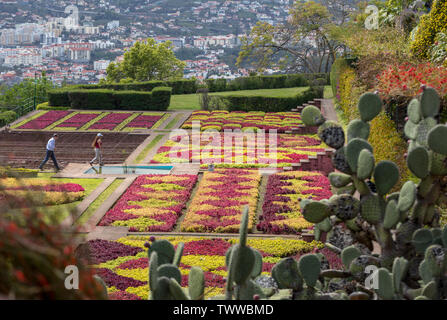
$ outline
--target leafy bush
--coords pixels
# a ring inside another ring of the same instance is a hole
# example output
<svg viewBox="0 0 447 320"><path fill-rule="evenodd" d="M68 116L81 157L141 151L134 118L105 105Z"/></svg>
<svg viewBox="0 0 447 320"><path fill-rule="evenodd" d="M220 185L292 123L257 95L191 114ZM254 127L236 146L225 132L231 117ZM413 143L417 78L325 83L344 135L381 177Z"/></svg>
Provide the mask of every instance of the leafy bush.
<svg viewBox="0 0 447 320"><path fill-rule="evenodd" d="M441 32L436 36L435 41L433 45L430 50L430 60L435 63L447 65L447 32Z"/></svg>
<svg viewBox="0 0 447 320"><path fill-rule="evenodd" d="M430 13L422 16L413 40L410 45L410 49L413 55L419 58L424 59L429 58L430 48L433 44L438 33L445 32L447 31L447 2L444 0L435 0L432 5Z"/></svg>
<svg viewBox="0 0 447 320"><path fill-rule="evenodd" d="M210 111L219 110L228 110L229 108L229 101L223 97L217 96L211 96L209 102L209 109Z"/></svg>
<svg viewBox="0 0 447 320"><path fill-rule="evenodd" d="M16 120L17 116L17 115L14 111L8 110L10 111L4 111L0 113L0 127L4 126Z"/></svg>
<svg viewBox="0 0 447 320"><path fill-rule="evenodd" d="M205 81L208 88L209 92L222 92L227 90L227 80L225 79L208 79Z"/></svg>

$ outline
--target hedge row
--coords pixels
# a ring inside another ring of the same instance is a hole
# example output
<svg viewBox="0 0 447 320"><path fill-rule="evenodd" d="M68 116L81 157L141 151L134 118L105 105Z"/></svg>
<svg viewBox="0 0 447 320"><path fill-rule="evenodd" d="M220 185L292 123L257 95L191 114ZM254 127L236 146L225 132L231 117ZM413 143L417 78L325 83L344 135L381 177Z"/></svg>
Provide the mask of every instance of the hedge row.
<svg viewBox="0 0 447 320"><path fill-rule="evenodd" d="M156 87L151 92L139 91L119 91L107 89L74 89L70 88L53 90L48 93L49 101L49 106L68 107L76 109L107 109L112 110L116 109L123 110L154 110L161 111L165 110L169 107L172 89L169 87Z"/></svg>
<svg viewBox="0 0 447 320"><path fill-rule="evenodd" d="M163 81L148 81L144 82L124 83L97 84L91 85L74 85L69 87L72 89L83 89L88 90L105 89L119 91L140 91L151 92L154 88L159 87L172 87L172 94L189 94L196 93L198 86L196 80L192 80L182 79L183 80Z"/></svg>
<svg viewBox="0 0 447 320"><path fill-rule="evenodd" d="M280 112L289 111L294 108L314 99L323 98L323 90L316 88L309 88L309 89L301 93L294 97L277 97L255 96L217 96L228 101L229 111L253 111L276 112Z"/></svg>
<svg viewBox="0 0 447 320"><path fill-rule="evenodd" d="M329 83L329 75L324 73L319 73L315 74L297 74L261 76L241 77L233 80L219 79L210 79L206 80L206 84L210 93L211 92L236 91L243 90L270 89L284 88L301 87L309 86L313 80L318 80L320 85L325 85Z"/></svg>

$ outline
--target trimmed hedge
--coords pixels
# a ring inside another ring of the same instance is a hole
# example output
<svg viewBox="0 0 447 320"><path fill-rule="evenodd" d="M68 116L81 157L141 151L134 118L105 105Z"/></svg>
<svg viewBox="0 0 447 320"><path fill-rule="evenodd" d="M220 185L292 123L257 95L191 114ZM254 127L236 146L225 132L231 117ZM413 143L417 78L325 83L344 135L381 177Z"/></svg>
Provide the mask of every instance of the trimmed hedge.
<svg viewBox="0 0 447 320"><path fill-rule="evenodd" d="M293 97L277 97L255 96L218 96L227 100L229 105L229 111L253 111L276 112L290 111L290 110L306 103L311 100L319 98L323 98L323 90L316 88L311 88Z"/></svg>
<svg viewBox="0 0 447 320"><path fill-rule="evenodd" d="M86 109L95 110L100 109L117 110L155 110L162 111L167 110L170 104L170 100L172 89L169 87L156 87L151 92L139 91L118 91L107 89L74 89L65 91L66 98L61 98L62 95L59 90L51 91L48 93L49 97L49 105L53 106L53 101L64 102L64 105L55 105L57 106L70 107L74 109ZM52 99L54 93L56 98Z"/></svg>
<svg viewBox="0 0 447 320"><path fill-rule="evenodd" d="M317 79L324 79L323 85L328 84L329 82L328 74L322 73L318 73L316 74L297 74L275 75L268 75L245 77L237 78L233 80L219 79L211 79L205 80L210 92L237 91L244 90L269 89L301 87L309 86L310 82Z"/></svg>
<svg viewBox="0 0 447 320"><path fill-rule="evenodd" d="M70 105L70 101L68 95L69 89L65 88L61 89L57 89L51 90L48 93L48 100L49 106L68 106Z"/></svg>
<svg viewBox="0 0 447 320"><path fill-rule="evenodd" d="M99 84L91 85L75 85L68 88L73 89L77 89L92 90L103 89L119 91L138 91L151 92L154 88L159 87L172 87L172 94L188 94L197 93L198 85L196 80L192 80L182 79L183 80L163 81L148 81L144 82L124 83Z"/></svg>
<svg viewBox="0 0 447 320"><path fill-rule="evenodd" d="M4 111L0 113L0 127L2 127L16 120L17 116L18 116L16 112L10 110L8 111Z"/></svg>

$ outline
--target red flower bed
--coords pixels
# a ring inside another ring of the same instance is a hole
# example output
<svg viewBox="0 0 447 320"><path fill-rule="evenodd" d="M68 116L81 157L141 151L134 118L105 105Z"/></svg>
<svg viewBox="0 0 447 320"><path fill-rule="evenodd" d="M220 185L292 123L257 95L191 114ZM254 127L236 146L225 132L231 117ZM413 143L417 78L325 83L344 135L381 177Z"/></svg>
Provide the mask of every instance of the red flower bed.
<svg viewBox="0 0 447 320"><path fill-rule="evenodd" d="M83 114L79 113L61 123L56 127L61 128L68 127L79 128L86 124L100 115L100 113L95 113Z"/></svg>
<svg viewBox="0 0 447 320"><path fill-rule="evenodd" d="M144 231L171 231L190 197L191 191L198 177L194 175L177 175L173 176L157 175L142 175L137 178L117 203L104 217L99 224L102 226L127 226L131 232Z"/></svg>
<svg viewBox="0 0 447 320"><path fill-rule="evenodd" d="M299 203L300 199L311 197L315 200L320 200L329 198L332 196L330 183L327 177L318 172L294 171L296 172L284 172L269 176L266 194L264 198L263 209L263 214L259 217L260 221L257 226L258 230L268 233L279 234L290 233L295 234L303 229L313 226L302 217Z"/></svg>
<svg viewBox="0 0 447 320"><path fill-rule="evenodd" d="M53 123L63 118L69 114L71 113L68 111L49 111L37 118L30 121L29 121L18 128L19 129L28 129L41 130L47 127Z"/></svg>
<svg viewBox="0 0 447 320"><path fill-rule="evenodd" d="M378 77L378 83L377 87L380 93L386 98L398 96L413 97L420 93L422 84L435 88L441 96L447 96L447 67L437 66L430 63L426 63L417 65L407 63L402 65L390 67L383 72Z"/></svg>
<svg viewBox="0 0 447 320"><path fill-rule="evenodd" d="M111 113L98 121L88 128L90 130L113 130L121 123L127 119L133 114L131 113Z"/></svg>

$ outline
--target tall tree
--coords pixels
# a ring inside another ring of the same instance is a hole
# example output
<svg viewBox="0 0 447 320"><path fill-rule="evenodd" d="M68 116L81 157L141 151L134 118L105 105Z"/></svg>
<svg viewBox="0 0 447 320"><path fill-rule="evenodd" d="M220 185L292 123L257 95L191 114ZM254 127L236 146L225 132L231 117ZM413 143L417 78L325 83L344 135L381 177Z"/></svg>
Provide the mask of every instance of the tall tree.
<svg viewBox="0 0 447 320"><path fill-rule="evenodd" d="M41 103L47 100L47 91L54 88L53 83L46 78L45 72L42 72L40 77L26 79L21 82L10 87L3 85L0 86L0 107L5 108L12 108L17 106L21 106L28 103L36 96L36 103Z"/></svg>
<svg viewBox="0 0 447 320"><path fill-rule="evenodd" d="M328 72L331 63L335 60L338 44L329 39L329 30L334 23L344 23L345 17L335 19L324 5L311 1L306 2L296 1L290 10L288 20L282 24L274 25L260 22L252 29L250 34L242 39L242 47L238 59L238 66L245 60L251 61L254 66L260 71L268 67L279 66L288 71Z"/></svg>
<svg viewBox="0 0 447 320"><path fill-rule="evenodd" d="M107 69L107 81L114 82L118 82L122 80L127 79L134 81L163 80L178 78L183 77L183 70L186 65L184 62L176 58L173 51L172 42L168 42L157 44L154 39L148 37L147 41L140 42L136 42L132 48L124 54L124 60L119 63L111 63Z"/></svg>

